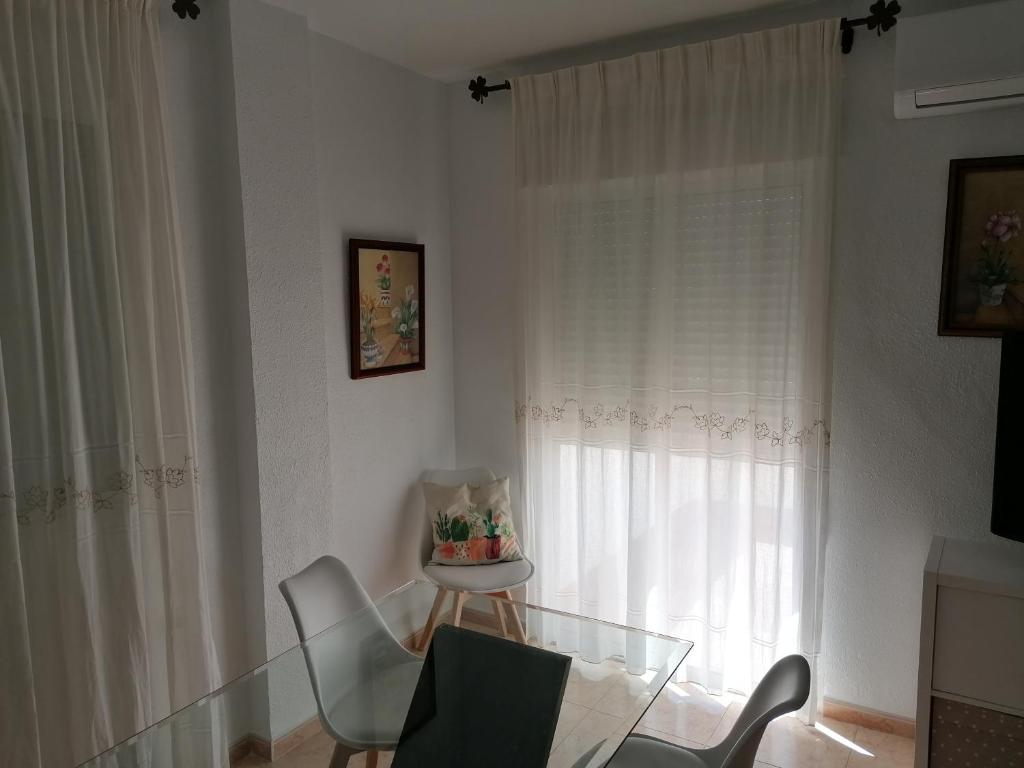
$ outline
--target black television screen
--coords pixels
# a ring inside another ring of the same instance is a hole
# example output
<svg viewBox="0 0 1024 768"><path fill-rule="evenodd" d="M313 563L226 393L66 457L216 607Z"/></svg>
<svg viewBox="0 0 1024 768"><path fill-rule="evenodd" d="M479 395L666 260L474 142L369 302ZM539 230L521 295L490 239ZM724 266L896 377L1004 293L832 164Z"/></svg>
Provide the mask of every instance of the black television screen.
<svg viewBox="0 0 1024 768"><path fill-rule="evenodd" d="M1021 476L1024 471L1024 332L1007 332L1003 334L1000 372L991 529L994 534L1011 539L1024 542L1024 486L1021 482Z"/></svg>

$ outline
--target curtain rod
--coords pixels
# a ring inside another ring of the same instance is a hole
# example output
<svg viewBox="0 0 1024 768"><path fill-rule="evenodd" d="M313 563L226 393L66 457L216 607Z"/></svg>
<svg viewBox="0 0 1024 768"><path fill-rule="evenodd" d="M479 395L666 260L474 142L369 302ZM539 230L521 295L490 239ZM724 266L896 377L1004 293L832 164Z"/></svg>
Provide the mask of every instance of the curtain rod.
<svg viewBox="0 0 1024 768"><path fill-rule="evenodd" d="M895 26L897 22L897 16L902 10L898 0L878 0L869 7L869 12L866 17L855 19L844 17L840 20L841 38L841 52L848 55L852 50L856 26L866 26L868 30L875 30L878 36ZM511 90L511 84L507 79L496 85L487 85L486 77L478 76L470 81L468 88L471 94L471 98L481 104L491 92Z"/></svg>

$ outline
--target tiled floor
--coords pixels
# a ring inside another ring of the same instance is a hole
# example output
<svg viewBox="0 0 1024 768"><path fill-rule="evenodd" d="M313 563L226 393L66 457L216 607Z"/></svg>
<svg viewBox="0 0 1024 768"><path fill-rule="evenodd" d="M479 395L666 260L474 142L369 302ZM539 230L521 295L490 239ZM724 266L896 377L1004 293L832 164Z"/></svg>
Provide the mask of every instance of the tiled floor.
<svg viewBox="0 0 1024 768"><path fill-rule="evenodd" d="M767 730L758 753L758 768L912 768L914 748L911 740L827 719L812 729L789 716L775 721ZM667 687L643 717L636 731L692 748L716 743L724 737L742 707L741 698L708 696L698 687L686 684ZM610 674L604 680L570 683L557 730L549 766L561 768L572 765L578 756L603 739L617 743L625 733L619 707L624 692ZM327 735L319 734L273 764L279 768L327 768L333 745ZM254 755L238 765L248 768L268 765ZM359 768L365 764L361 754L351 760L350 767ZM390 754L381 754L380 768L390 765ZM594 704L593 710L569 697ZM605 694L595 698L602 687ZM602 707L615 713L601 712Z"/></svg>
<svg viewBox="0 0 1024 768"><path fill-rule="evenodd" d="M652 703L645 678L625 674L621 664L611 661L592 665L574 659L553 744L549 768L570 768L583 753L601 743L598 757L608 757L643 713L636 731L695 749L718 743L726 735L743 707L743 699L735 696L709 696L699 686L669 684ZM809 728L793 717L782 717L771 724L764 735L758 755L757 768L912 768L914 747L911 740L830 720ZM279 768L327 768L334 744L322 732L274 763ZM252 755L238 765L248 768L268 765ZM349 761L353 768L364 766L363 754ZM390 754L381 754L380 767L390 766Z"/></svg>
<svg viewBox="0 0 1024 768"><path fill-rule="evenodd" d="M913 768L914 745L912 740L825 718L814 727L806 726L794 717L782 717L771 723L762 740L756 765L760 768ZM642 719L636 731L694 748L715 744L723 739L735 721L743 705L743 698L710 696L697 686L685 684L667 686Z"/></svg>

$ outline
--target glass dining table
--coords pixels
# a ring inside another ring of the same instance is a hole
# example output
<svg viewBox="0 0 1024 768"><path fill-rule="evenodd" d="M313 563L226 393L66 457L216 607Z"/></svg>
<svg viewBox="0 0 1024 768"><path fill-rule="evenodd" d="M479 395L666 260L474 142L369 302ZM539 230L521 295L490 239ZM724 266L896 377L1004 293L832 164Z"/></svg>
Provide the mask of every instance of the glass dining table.
<svg viewBox="0 0 1024 768"><path fill-rule="evenodd" d="M278 765L287 768L329 768L335 734L377 723L400 733L418 672L419 641L438 589L432 584L414 580L304 642L289 649L82 764L79 768L218 768ZM691 650L692 642L518 602L504 601L520 618L526 643L569 657L570 666L547 766L599 766L608 761ZM490 634L504 634L485 596L470 600L462 615L462 627ZM388 645L398 648L405 664L382 663L382 658L395 652L381 650L380 640L371 640L383 625ZM480 683L492 687L496 698L501 696L501 669L496 669L492 678ZM312 659L318 670L315 692L307 662ZM381 752L379 766L390 764L390 753ZM318 709L318 702L332 701L325 714ZM363 756L355 756L348 765L363 765ZM337 681L360 679L359 687Z"/></svg>

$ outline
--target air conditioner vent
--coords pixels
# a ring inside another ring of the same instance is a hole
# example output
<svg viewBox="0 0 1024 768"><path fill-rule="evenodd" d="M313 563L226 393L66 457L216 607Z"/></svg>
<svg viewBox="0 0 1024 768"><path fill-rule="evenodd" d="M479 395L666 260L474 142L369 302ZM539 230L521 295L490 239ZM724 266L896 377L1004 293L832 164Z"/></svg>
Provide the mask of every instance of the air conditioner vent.
<svg viewBox="0 0 1024 768"><path fill-rule="evenodd" d="M1024 28L1024 0L1004 0L941 13L903 19L897 27L895 114L897 118L925 117L1024 104L1024 47L1019 32Z"/></svg>

